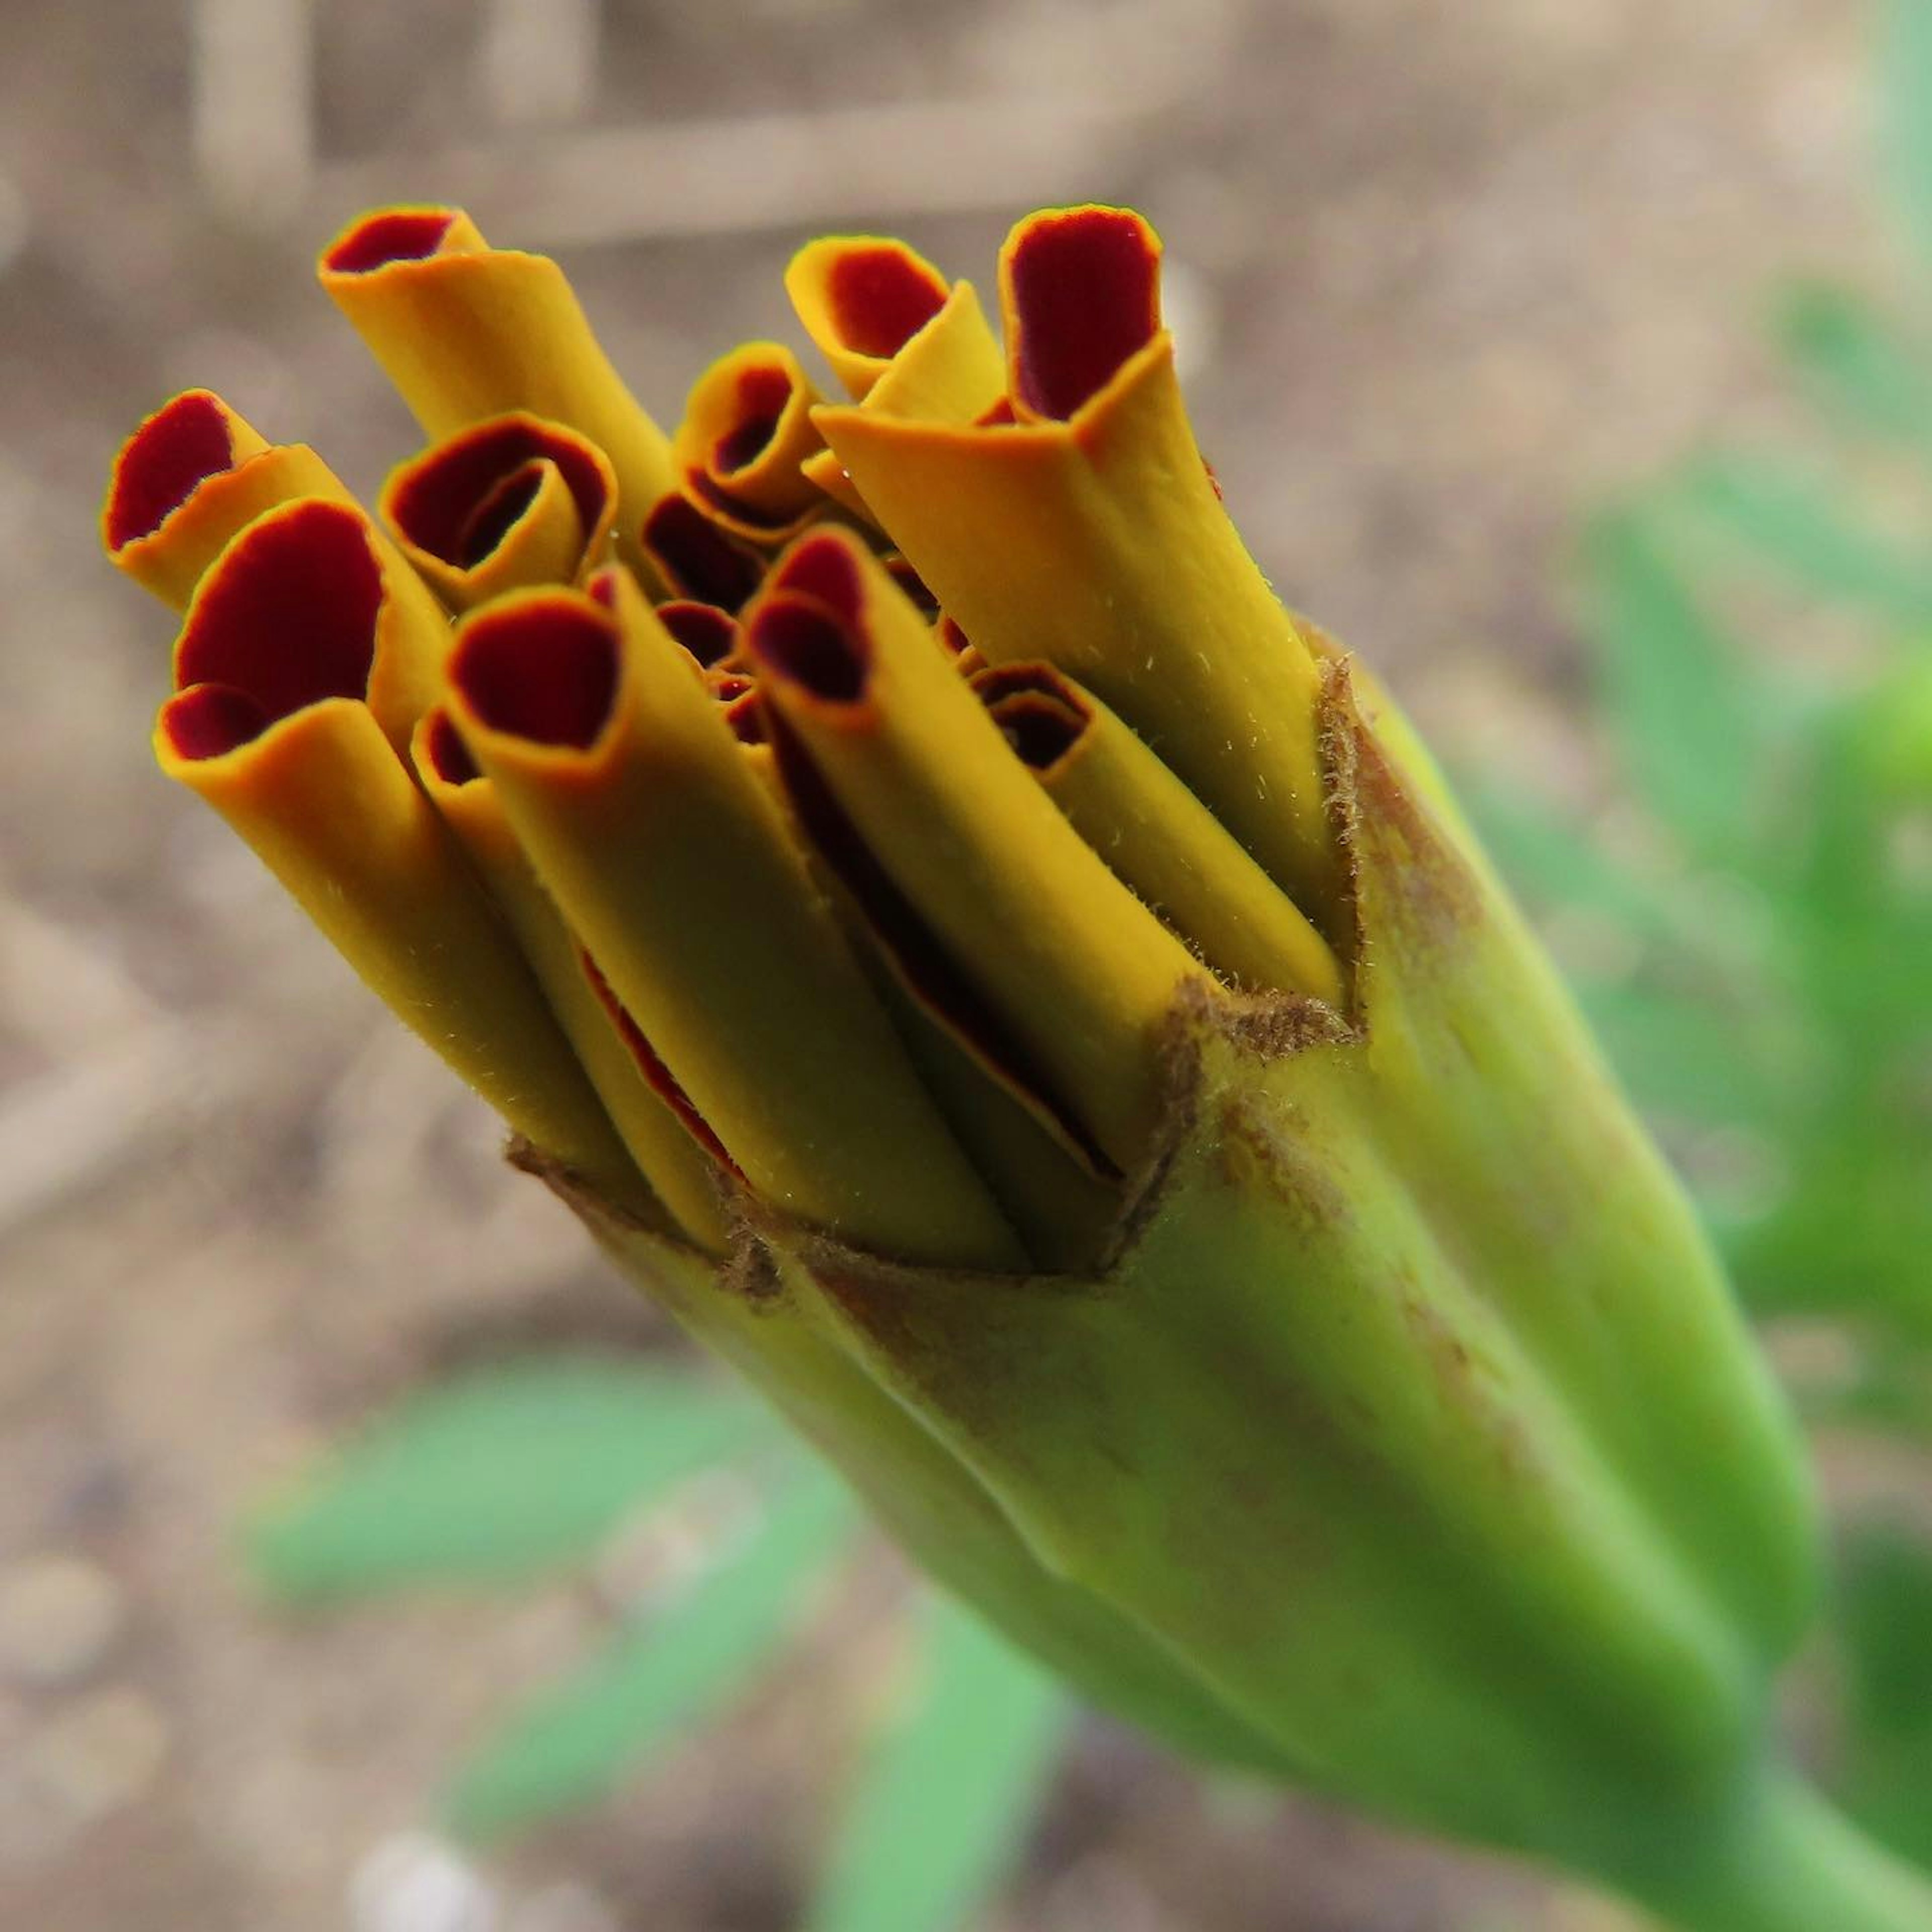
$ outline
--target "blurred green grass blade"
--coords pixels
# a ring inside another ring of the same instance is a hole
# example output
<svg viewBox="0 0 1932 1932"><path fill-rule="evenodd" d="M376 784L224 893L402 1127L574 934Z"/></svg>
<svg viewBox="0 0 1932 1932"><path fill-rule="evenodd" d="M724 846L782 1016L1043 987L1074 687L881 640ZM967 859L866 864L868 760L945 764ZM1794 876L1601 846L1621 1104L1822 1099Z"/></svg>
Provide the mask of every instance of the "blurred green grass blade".
<svg viewBox="0 0 1932 1932"><path fill-rule="evenodd" d="M1850 726L1857 754L1874 793L1888 805L1932 806L1932 650L1923 634L1913 637L1878 684L1858 700Z"/></svg>
<svg viewBox="0 0 1932 1932"><path fill-rule="evenodd" d="M464 1375L415 1394L249 1525L245 1550L255 1574L277 1594L301 1598L346 1596L426 1582L478 1583L515 1580L583 1554L658 1490L701 1465L763 1438L767 1426L754 1406L700 1372L586 1358L525 1359Z"/></svg>
<svg viewBox="0 0 1932 1932"><path fill-rule="evenodd" d="M1926 262L1932 263L1932 0L1889 0L1882 10L1882 27L1878 39L1876 77L1881 151L1895 203L1910 238Z"/></svg>
<svg viewBox="0 0 1932 1932"><path fill-rule="evenodd" d="M1848 1539L1840 1565L1840 1604L1850 1712L1861 1744L1919 1739L1932 1748L1932 1546L1900 1526L1868 1523Z"/></svg>
<svg viewBox="0 0 1932 1932"><path fill-rule="evenodd" d="M1898 1347L1895 1337L1887 1336L1880 1343L1864 1347L1852 1375L1841 1382L1795 1380L1792 1388L1802 1419L1809 1429L1871 1432L1897 1436L1932 1448L1932 1351Z"/></svg>
<svg viewBox="0 0 1932 1932"><path fill-rule="evenodd" d="M784 1637L808 1587L839 1551L856 1519L848 1498L829 1474L809 1467L769 1500L768 1513L741 1548L661 1615L639 1619L574 1676L540 1695L476 1755L458 1776L447 1805L452 1827L470 1838L488 1838L592 1802L611 1790L637 1763L728 1702Z"/></svg>
<svg viewBox="0 0 1932 1932"><path fill-rule="evenodd" d="M922 1680L866 1765L806 1922L806 1932L953 1932L986 1898L1018 1853L1024 1826L1066 1734L1067 1702L1052 1681L998 1639L968 1612L935 1595L929 1599Z"/></svg>
<svg viewBox="0 0 1932 1932"><path fill-rule="evenodd" d="M1712 1007L1672 998L1639 985L1584 988L1580 997L1615 1067L1644 1110L1681 1122L1711 1125L1759 1121L1769 1104L1763 1068L1758 1064L1750 1030L1726 1024Z"/></svg>
<svg viewBox="0 0 1932 1932"><path fill-rule="evenodd" d="M1905 553L1845 514L1843 494L1828 483L1772 460L1725 454L1706 458L1685 469L1670 494L1681 510L1748 548L1792 582L1814 593L1868 607L1886 616L1922 623L1932 618L1932 562Z"/></svg>
<svg viewBox="0 0 1932 1932"><path fill-rule="evenodd" d="M1584 827L1565 818L1560 809L1546 800L1480 780L1460 782L1456 790L1485 848L1513 888L1533 908L1574 907L1597 913L1640 935L1665 933L1672 925L1671 913L1648 884L1616 861Z"/></svg>
<svg viewBox="0 0 1932 1932"><path fill-rule="evenodd" d="M1782 291L1772 316L1772 334L1796 374L1822 404L1852 428L1888 440L1932 445L1932 363L1924 345L1906 340L1892 323L1856 292L1834 283L1807 280Z"/></svg>
<svg viewBox="0 0 1932 1932"><path fill-rule="evenodd" d="M1840 1573L1840 1626L1848 1696L1844 1802L1866 1828L1909 1857L1932 1864L1932 1546L1900 1527L1869 1525L1848 1541Z"/></svg>
<svg viewBox="0 0 1932 1932"><path fill-rule="evenodd" d="M1761 702L1736 651L1704 613L1645 520L1631 512L1600 516L1587 532L1583 561L1586 617L1595 637L1605 708L1626 768L1648 804L1695 854L1723 858L1744 843L1757 774Z"/></svg>

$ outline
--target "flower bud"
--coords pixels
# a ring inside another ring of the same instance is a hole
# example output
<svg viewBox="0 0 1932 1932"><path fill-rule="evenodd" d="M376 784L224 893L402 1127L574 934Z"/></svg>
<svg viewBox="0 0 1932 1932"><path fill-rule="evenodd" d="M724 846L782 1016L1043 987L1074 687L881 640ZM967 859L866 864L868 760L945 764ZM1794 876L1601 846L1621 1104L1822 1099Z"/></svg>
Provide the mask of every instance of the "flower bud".
<svg viewBox="0 0 1932 1932"><path fill-rule="evenodd" d="M1138 215L1086 207L1022 221L1000 258L1003 355L970 287L875 237L813 244L787 283L851 404L822 405L789 350L753 344L711 365L668 442L621 387L554 265L490 248L454 210L391 210L354 225L325 257L324 277L438 442L386 494L399 554L329 487L251 469L274 454L208 398L130 446L106 519L116 557L176 543L161 586L189 585L230 536L188 614L162 760L226 812L377 988L506 1113L518 1147L612 1258L816 1443L920 1563L1094 1697L1195 1753L1424 1826L1593 1872L1701 1932L1905 1932L1932 1922L1924 1887L1851 1838L1783 1771L1768 1740L1773 1676L1805 1630L1816 1588L1812 1496L1790 1420L1696 1222L1408 724L1339 646L1280 607L1233 526L1188 424L1159 307L1159 242ZM462 616L452 634L412 562Z"/></svg>

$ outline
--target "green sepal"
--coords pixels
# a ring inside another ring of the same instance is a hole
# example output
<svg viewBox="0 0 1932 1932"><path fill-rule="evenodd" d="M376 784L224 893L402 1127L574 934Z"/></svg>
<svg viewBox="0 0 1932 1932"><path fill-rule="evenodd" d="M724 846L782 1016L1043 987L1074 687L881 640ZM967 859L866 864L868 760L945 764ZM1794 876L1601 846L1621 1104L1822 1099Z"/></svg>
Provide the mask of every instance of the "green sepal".
<svg viewBox="0 0 1932 1932"><path fill-rule="evenodd" d="M1013 1276L903 1268L770 1222L724 1278L604 1228L605 1242L818 1442L919 1561L1090 1694L1200 1754L1276 1774L1408 1821L1625 1878L1732 1817L1760 1762L1770 1677L1810 1618L1816 1580L1811 1498L1794 1430L1687 1203L1632 1116L1559 982L1465 833L1448 831L1355 710L1340 665L1330 671L1326 736L1358 928L1354 1011L1198 995L1172 1016L1171 1131L1123 1220L1116 1252L1088 1276Z"/></svg>

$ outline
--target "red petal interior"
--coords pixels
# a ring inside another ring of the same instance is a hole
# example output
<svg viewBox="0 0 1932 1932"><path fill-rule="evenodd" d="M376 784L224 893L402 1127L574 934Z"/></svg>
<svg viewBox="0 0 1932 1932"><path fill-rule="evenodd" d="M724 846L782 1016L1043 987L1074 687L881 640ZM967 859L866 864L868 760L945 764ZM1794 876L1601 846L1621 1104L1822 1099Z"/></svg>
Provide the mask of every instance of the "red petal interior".
<svg viewBox="0 0 1932 1932"><path fill-rule="evenodd" d="M748 629L748 645L762 667L796 685L824 703L848 704L858 702L864 695L869 667L869 647L862 634L848 627L823 604L794 593L780 592L760 602Z"/></svg>
<svg viewBox="0 0 1932 1932"><path fill-rule="evenodd" d="M175 754L184 759L199 760L220 756L257 737L271 721L259 704L246 694L224 684L199 684L172 697L163 707L160 721Z"/></svg>
<svg viewBox="0 0 1932 1932"><path fill-rule="evenodd" d="M856 563L846 538L826 532L802 538L784 556L771 574L771 587L815 599L848 626L856 626L860 621L862 591Z"/></svg>
<svg viewBox="0 0 1932 1932"><path fill-rule="evenodd" d="M1052 665L1042 661L1024 661L993 666L976 673L970 680L971 687L990 709L998 702L1022 693L1040 693L1056 700L1084 716L1086 709L1076 688Z"/></svg>
<svg viewBox="0 0 1932 1932"><path fill-rule="evenodd" d="M1086 728L1088 721L1076 711L1045 693L1029 692L1016 694L989 706L989 710L1016 753L1031 770L1047 772L1074 747Z"/></svg>
<svg viewBox="0 0 1932 1932"><path fill-rule="evenodd" d="M737 621L730 613L717 606L689 599L673 599L658 604L656 613L676 640L690 652L701 667L710 668L738 649L741 634Z"/></svg>
<svg viewBox="0 0 1932 1932"><path fill-rule="evenodd" d="M430 713L423 743L433 773L440 782L458 788L480 778L481 772L447 712L440 707Z"/></svg>
<svg viewBox="0 0 1932 1932"><path fill-rule="evenodd" d="M270 722L328 697L364 697L374 658L376 622L384 592L380 569L358 513L344 506L311 499L272 513L244 532L204 579L176 649L176 682L180 688L206 683L226 685L250 697Z"/></svg>
<svg viewBox="0 0 1932 1932"><path fill-rule="evenodd" d="M1041 416L1066 419L1103 386L1122 363L1153 338L1160 328L1158 250L1146 224L1129 211L1089 208L1036 217L1024 228L1006 263L1016 333L1016 382L1020 398Z"/></svg>
<svg viewBox="0 0 1932 1932"><path fill-rule="evenodd" d="M740 742L749 745L760 745L768 742L764 709L759 692L754 686L726 703L724 708L726 721Z"/></svg>
<svg viewBox="0 0 1932 1932"><path fill-rule="evenodd" d="M710 465L716 475L725 478L754 463L769 444L794 394L794 385L788 371L777 364L760 364L745 369L739 374L731 424L714 442Z"/></svg>
<svg viewBox="0 0 1932 1932"><path fill-rule="evenodd" d="M142 424L116 461L106 518L107 543L112 551L154 532L206 478L228 470L232 464L232 440L226 416L217 399L209 392L196 389L176 397Z"/></svg>
<svg viewBox="0 0 1932 1932"><path fill-rule="evenodd" d="M856 354L889 359L939 310L946 298L944 281L896 244L881 244L853 248L839 254L832 266L826 290L835 327L843 344Z"/></svg>
<svg viewBox="0 0 1932 1932"><path fill-rule="evenodd" d="M472 568L490 554L533 498L542 473L536 466L546 460L554 464L568 487L586 532L594 528L607 509L608 493L595 458L579 439L520 417L486 422L460 433L400 472L388 496L387 511L403 535L422 550L460 568Z"/></svg>
<svg viewBox="0 0 1932 1932"><path fill-rule="evenodd" d="M757 553L731 538L686 497L674 493L661 499L645 518L640 537L640 544L681 596L736 612L759 586L765 566Z"/></svg>
<svg viewBox="0 0 1932 1932"><path fill-rule="evenodd" d="M588 749L609 719L617 687L620 652L616 626L598 613L560 596L484 610L464 626L449 665L450 680L486 725L539 743Z"/></svg>
<svg viewBox="0 0 1932 1932"><path fill-rule="evenodd" d="M510 530L526 514L542 489L546 471L543 460L536 458L518 466L491 487L464 524L456 542L454 556L449 560L464 568L475 568L495 551Z"/></svg>
<svg viewBox="0 0 1932 1932"><path fill-rule="evenodd" d="M988 668L972 676L970 687L998 722L1017 755L1035 771L1047 771L1072 748L1092 722L1093 712L1082 693L1052 665L1043 662L1021 662Z"/></svg>
<svg viewBox="0 0 1932 1932"><path fill-rule="evenodd" d="M322 260L325 268L339 274L368 273L396 261L419 259L434 254L454 218L454 211L443 209L391 211L370 214L349 230L332 246Z"/></svg>

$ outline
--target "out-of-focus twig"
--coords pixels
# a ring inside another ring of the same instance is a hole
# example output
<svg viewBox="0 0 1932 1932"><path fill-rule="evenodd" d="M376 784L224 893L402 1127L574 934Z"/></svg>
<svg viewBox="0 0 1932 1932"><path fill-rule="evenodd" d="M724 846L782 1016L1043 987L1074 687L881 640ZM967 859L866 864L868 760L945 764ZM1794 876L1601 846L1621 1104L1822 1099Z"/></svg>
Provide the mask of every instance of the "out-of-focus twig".
<svg viewBox="0 0 1932 1932"><path fill-rule="evenodd" d="M206 196L226 215L251 225L266 226L280 220L299 204L310 183L315 153L314 0L191 0L191 137L196 170Z"/></svg>

